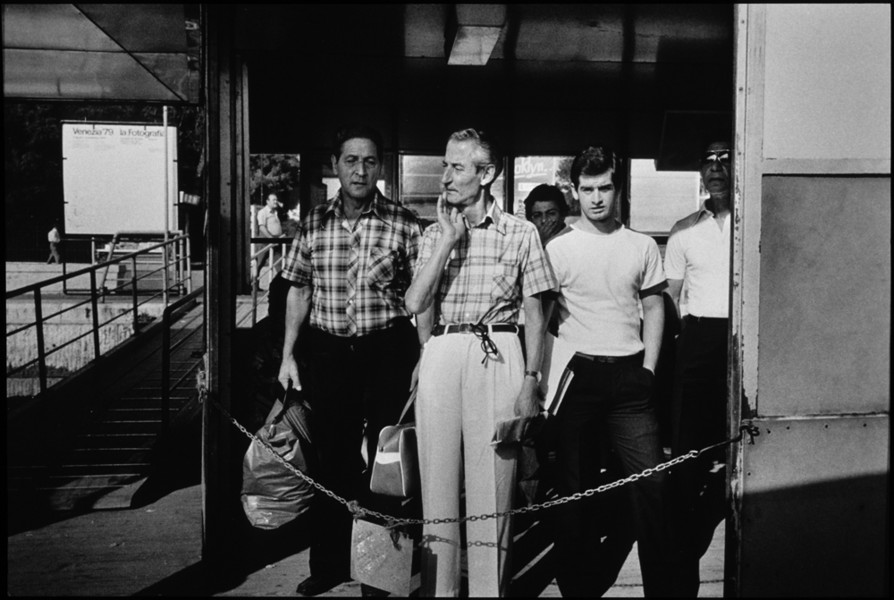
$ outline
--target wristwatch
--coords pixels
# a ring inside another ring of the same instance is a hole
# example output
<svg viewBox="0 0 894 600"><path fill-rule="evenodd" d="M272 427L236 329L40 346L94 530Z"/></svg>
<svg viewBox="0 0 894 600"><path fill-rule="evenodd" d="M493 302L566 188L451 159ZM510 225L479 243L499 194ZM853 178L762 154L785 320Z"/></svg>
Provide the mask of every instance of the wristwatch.
<svg viewBox="0 0 894 600"><path fill-rule="evenodd" d="M541 383L541 373L540 371L532 370L526 370L524 374L527 377L533 377L537 383Z"/></svg>

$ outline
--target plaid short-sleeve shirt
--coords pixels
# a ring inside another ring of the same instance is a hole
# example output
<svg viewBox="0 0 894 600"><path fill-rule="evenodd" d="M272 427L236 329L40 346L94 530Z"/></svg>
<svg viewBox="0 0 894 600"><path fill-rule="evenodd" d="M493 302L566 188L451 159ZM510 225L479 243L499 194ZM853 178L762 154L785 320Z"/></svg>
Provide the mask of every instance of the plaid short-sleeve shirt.
<svg viewBox="0 0 894 600"><path fill-rule="evenodd" d="M332 334L345 337L365 335L386 328L394 318L410 316L404 305L404 297L412 278L412 268L417 258L421 229L414 214L377 193L370 205L353 224L346 219L340 192L326 204L315 207L301 223L284 264L283 276L297 286L312 286L310 325Z"/></svg>
<svg viewBox="0 0 894 600"><path fill-rule="evenodd" d="M557 288L557 283L534 225L502 210L494 203L487 216L478 226L470 228L452 250L439 284L436 299L437 322L441 324L462 323L517 323L523 297ZM417 272L427 263L442 232L439 223L434 223L425 229L416 266Z"/></svg>

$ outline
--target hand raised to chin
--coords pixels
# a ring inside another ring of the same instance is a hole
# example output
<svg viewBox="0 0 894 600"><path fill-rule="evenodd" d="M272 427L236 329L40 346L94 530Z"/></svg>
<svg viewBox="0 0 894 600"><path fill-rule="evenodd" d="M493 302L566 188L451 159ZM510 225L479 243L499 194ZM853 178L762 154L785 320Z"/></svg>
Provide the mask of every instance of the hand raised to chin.
<svg viewBox="0 0 894 600"><path fill-rule="evenodd" d="M446 201L446 193L440 193L437 204L437 211L438 221L440 225L444 236L449 239L454 243L463 237L467 229L466 222L462 212L455 207L449 206Z"/></svg>

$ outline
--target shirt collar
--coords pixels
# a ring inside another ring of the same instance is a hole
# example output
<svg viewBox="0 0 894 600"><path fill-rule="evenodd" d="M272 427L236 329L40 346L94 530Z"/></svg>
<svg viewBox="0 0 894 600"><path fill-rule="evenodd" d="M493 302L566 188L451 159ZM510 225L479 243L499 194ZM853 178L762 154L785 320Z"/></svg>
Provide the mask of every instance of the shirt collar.
<svg viewBox="0 0 894 600"><path fill-rule="evenodd" d="M488 196L488 200L491 204L482 221L475 227L485 229L488 227L488 222L493 223L496 231L502 234L506 234L506 223L503 217L504 211L499 207L497 202L492 196Z"/></svg>
<svg viewBox="0 0 894 600"><path fill-rule="evenodd" d="M711 198L709 197L703 201L701 206L696 216L694 223L700 223L705 217L714 217L714 212L712 209L713 204L711 202Z"/></svg>
<svg viewBox="0 0 894 600"><path fill-rule="evenodd" d="M717 215L713 209L713 204L712 199L709 197L703 201L702 205L697 214L694 224L699 223L707 217L713 218Z"/></svg>
<svg viewBox="0 0 894 600"><path fill-rule="evenodd" d="M366 214L370 212L386 223L390 225L387 212L384 208L384 198L376 187L373 199L369 206L361 215ZM338 192L328 203L325 213L328 216L344 218L344 208L343 191L340 187Z"/></svg>

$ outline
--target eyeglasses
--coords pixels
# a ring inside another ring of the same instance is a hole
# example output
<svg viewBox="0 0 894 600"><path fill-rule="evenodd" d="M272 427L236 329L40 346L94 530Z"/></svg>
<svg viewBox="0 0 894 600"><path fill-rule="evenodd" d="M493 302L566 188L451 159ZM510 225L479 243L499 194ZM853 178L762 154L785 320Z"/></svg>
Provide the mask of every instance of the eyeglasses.
<svg viewBox="0 0 894 600"><path fill-rule="evenodd" d="M709 165L713 163L718 162L726 166L730 164L730 149L723 149L707 152L702 159L702 165Z"/></svg>
<svg viewBox="0 0 894 600"><path fill-rule="evenodd" d="M473 334L481 341L481 348L485 355L481 362L484 364L489 357L495 359L499 357L499 351L496 345L489 336L487 326L480 323L472 325Z"/></svg>

